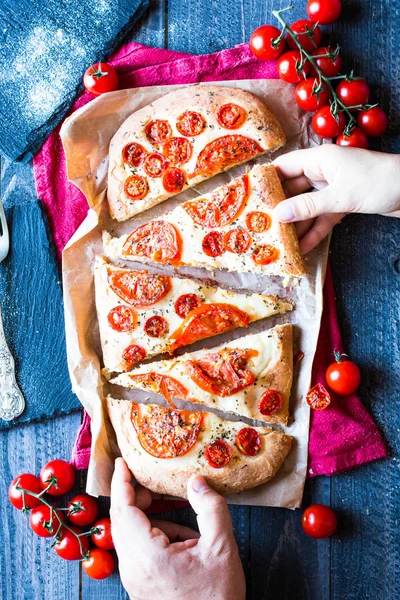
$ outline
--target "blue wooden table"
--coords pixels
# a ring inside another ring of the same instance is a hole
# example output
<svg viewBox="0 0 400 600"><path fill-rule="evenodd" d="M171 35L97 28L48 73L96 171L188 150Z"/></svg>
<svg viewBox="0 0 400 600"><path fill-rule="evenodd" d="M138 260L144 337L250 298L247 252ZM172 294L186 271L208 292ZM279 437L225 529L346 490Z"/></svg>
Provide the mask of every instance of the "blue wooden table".
<svg viewBox="0 0 400 600"><path fill-rule="evenodd" d="M303 505L319 502L332 506L339 516L339 531L332 539L314 541L303 535L300 525L301 511L242 507L232 507L233 523L248 582L248 597L252 600L398 600L400 596L400 553L399 532L400 510L400 459L399 455L400 407L400 352L399 348L400 280L400 227L398 221L367 216L351 216L337 227L333 237L331 256L340 322L346 350L361 367L363 376L360 395L381 428L390 449L390 458L332 478L321 477L307 482ZM127 597L116 575L101 584L81 575L79 564L60 560L45 542L31 533L24 517L9 507L6 498L8 484L15 474L26 471L37 472L46 461L55 457L69 458L81 415L75 413L41 423L15 428L0 435L0 527L1 535L0 570L2 581L0 597L6 600L88 600L101 598L115 600ZM328 41L331 35L342 47L346 65L367 78L372 87L374 97L388 112L391 124L388 134L373 148L400 153L398 133L400 92L399 34L400 28L399 2L383 0L348 0L342 20L325 30ZM132 39L145 44L194 53L212 52L246 41L255 27L272 20L271 10L286 4L277 0L185 0L160 0L144 19ZM12 182L13 191L6 202L21 205L36 201L31 166L16 165L7 167L7 180ZM186 509L164 516L193 526L195 522L192 510ZM304 1L299 1L293 18L304 18ZM84 473L75 488L84 489ZM45 360L43 368L52 369L50 358ZM33 343L27 336L26 345Z"/></svg>

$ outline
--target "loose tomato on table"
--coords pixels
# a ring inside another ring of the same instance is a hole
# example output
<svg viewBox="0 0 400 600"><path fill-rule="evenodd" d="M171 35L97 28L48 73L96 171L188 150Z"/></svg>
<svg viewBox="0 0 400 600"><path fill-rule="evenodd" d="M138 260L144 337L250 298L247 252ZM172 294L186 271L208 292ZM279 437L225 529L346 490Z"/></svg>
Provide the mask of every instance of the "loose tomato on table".
<svg viewBox="0 0 400 600"><path fill-rule="evenodd" d="M83 569L88 576L96 580L102 580L108 578L114 570L114 560L111 554L106 550L97 548L89 550L88 557L82 561Z"/></svg>
<svg viewBox="0 0 400 600"><path fill-rule="evenodd" d="M360 385L361 377L360 371L358 367L354 362L347 360L345 355L336 351L334 352L335 358L335 362L328 367L326 373L326 380L329 387L335 392L340 395L348 395L354 393L359 386Z"/></svg>
<svg viewBox="0 0 400 600"><path fill-rule="evenodd" d="M349 134L343 133L336 138L336 144L341 146L354 147L368 149L368 138L366 134L358 127L354 127Z"/></svg>
<svg viewBox="0 0 400 600"><path fill-rule="evenodd" d="M94 96L98 96L104 93L114 91L118 88L118 76L113 66L107 63L102 62L98 62L89 67L86 71L84 75L83 81L85 89Z"/></svg>
<svg viewBox="0 0 400 600"><path fill-rule="evenodd" d="M104 517L95 522L91 529L95 529L99 530L91 535L92 542L99 548L106 550L110 550L114 549L114 544L112 539L111 528L111 521L109 517Z"/></svg>
<svg viewBox="0 0 400 600"><path fill-rule="evenodd" d="M310 537L317 539L325 538L331 536L336 531L337 525L337 517L332 509L322 504L313 504L304 511L302 518L302 527L305 533Z"/></svg>
<svg viewBox="0 0 400 600"><path fill-rule="evenodd" d="M310 69L310 63L301 57L300 51L296 50L292 50L285 53L279 58L277 67L279 76L285 82L292 84L298 83L305 79Z"/></svg>
<svg viewBox="0 0 400 600"><path fill-rule="evenodd" d="M330 92L326 84L322 83L321 84L317 78L307 78L307 79L297 84L295 91L295 99L297 104L305 111L314 111L329 103Z"/></svg>
<svg viewBox="0 0 400 600"><path fill-rule="evenodd" d="M57 459L59 460L52 460L44 466L40 474L40 480L42 488L47 490L48 495L61 496L71 490L75 482L75 472L72 466L64 460Z"/></svg>
<svg viewBox="0 0 400 600"><path fill-rule="evenodd" d="M332 23L338 19L342 10L342 5L341 0L308 0L306 9L309 17L314 23L318 23L321 25L327 25Z"/></svg>
<svg viewBox="0 0 400 600"><path fill-rule="evenodd" d="M312 409L317 410L324 410L329 406L331 402L331 398L328 392L325 387L321 384L317 384L310 389L306 396L307 403Z"/></svg>
<svg viewBox="0 0 400 600"><path fill-rule="evenodd" d="M342 80L336 88L336 94L343 104L347 107L357 107L366 105L369 99L370 91L368 84L363 78L356 78L358 79L346 80Z"/></svg>
<svg viewBox="0 0 400 600"><path fill-rule="evenodd" d="M56 553L62 558L66 560L80 560L86 556L89 550L89 542L87 536L80 534L84 533L78 528L71 525L70 529L62 528L60 534L60 538L54 546Z"/></svg>
<svg viewBox="0 0 400 600"><path fill-rule="evenodd" d="M43 490L39 478L31 474L24 473L14 478L9 487L8 494L9 499L12 505L19 510L27 509L28 510L40 505L42 500L16 489L19 487L39 495Z"/></svg>
<svg viewBox="0 0 400 600"><path fill-rule="evenodd" d="M342 64L342 60L340 55L334 51L328 46L324 46L319 48L318 48L311 53L311 55L319 68L322 72L324 76L329 77L334 77L339 74ZM310 75L317 77L319 75L313 65L310 62ZM334 58L330 58L329 56L321 56L325 54L330 54L334 55Z"/></svg>
<svg viewBox="0 0 400 600"><path fill-rule="evenodd" d="M55 535L64 521L61 511L57 511L55 507L51 508L44 504L33 508L30 514L30 525L34 533L39 536L47 538L52 537Z"/></svg>
<svg viewBox="0 0 400 600"><path fill-rule="evenodd" d="M297 36L297 40L306 52L311 52L319 46L322 40L322 32L319 26L307 19L302 19L293 23L290 27L294 34L303 34ZM292 49L297 49L297 46L295 42L288 33L286 37L288 45Z"/></svg>
<svg viewBox="0 0 400 600"><path fill-rule="evenodd" d="M321 137L326 138L334 138L341 134L344 130L346 123L345 117L342 112L335 115L332 114L330 106L326 105L319 109L312 117L312 127L315 133Z"/></svg>
<svg viewBox="0 0 400 600"><path fill-rule="evenodd" d="M263 25L254 30L250 38L250 48L253 54L258 58L262 60L274 60L281 55L285 47L285 41L284 37L279 40L281 33L277 27L270 25Z"/></svg>
<svg viewBox="0 0 400 600"><path fill-rule="evenodd" d="M358 125L365 133L372 137L376 137L382 135L386 130L388 121L386 114L383 109L378 106L376 106L366 110L360 112L357 119Z"/></svg>
<svg viewBox="0 0 400 600"><path fill-rule="evenodd" d="M89 525L95 521L98 515L98 505L95 499L87 494L78 494L70 500L67 506L68 510L67 515L70 521L74 524L80 526L85 526Z"/></svg>

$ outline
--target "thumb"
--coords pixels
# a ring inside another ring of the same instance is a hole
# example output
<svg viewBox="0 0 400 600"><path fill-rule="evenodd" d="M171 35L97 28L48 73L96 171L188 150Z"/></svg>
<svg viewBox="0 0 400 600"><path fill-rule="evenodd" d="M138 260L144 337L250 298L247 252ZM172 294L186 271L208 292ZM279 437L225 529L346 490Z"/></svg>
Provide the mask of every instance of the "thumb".
<svg viewBox="0 0 400 600"><path fill-rule="evenodd" d="M335 193L334 186L328 186L320 191L305 193L280 202L275 208L272 215L281 222L288 222L301 221L313 218L323 214L351 212L351 208L344 206L348 203L343 199L343 192L338 191Z"/></svg>
<svg viewBox="0 0 400 600"><path fill-rule="evenodd" d="M190 478L187 489L189 502L196 513L199 530L201 535L199 543L204 545L209 549L216 545L220 546L233 536L232 524L229 509L226 500L219 494L209 487L203 476L197 475Z"/></svg>

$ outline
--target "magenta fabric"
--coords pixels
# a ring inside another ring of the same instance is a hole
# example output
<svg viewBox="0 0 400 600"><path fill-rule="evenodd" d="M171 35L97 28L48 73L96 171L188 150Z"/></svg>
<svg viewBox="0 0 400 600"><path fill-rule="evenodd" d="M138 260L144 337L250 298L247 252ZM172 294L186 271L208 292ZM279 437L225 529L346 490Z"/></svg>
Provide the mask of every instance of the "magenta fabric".
<svg viewBox="0 0 400 600"><path fill-rule="evenodd" d="M109 59L119 72L121 89L133 87L211 81L277 77L276 62L258 61L251 53L247 43L213 54L198 56L147 47L132 43L124 47ZM323 474L331 475L386 456L387 452L378 428L357 396L341 397L333 395L331 406L323 412L312 411L309 450L309 477ZM53 132L34 159L34 170L38 196L45 204L57 251L60 257L64 246L86 216L88 206L83 194L66 179L64 155L57 127ZM318 347L313 367L313 383L325 383L324 376L327 365L331 362L333 348L342 351L342 343L337 320L332 276L329 267L324 290L324 308ZM73 453L73 462L77 469L87 469L90 456L90 418L84 413L83 423L79 430ZM91 100L89 93L84 93L72 107L71 113Z"/></svg>

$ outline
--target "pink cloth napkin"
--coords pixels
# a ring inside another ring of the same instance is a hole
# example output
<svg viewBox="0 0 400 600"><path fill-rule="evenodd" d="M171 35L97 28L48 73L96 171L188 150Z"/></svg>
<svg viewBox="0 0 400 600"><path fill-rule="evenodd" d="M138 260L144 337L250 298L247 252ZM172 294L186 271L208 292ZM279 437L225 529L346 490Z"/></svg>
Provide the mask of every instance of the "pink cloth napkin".
<svg viewBox="0 0 400 600"><path fill-rule="evenodd" d="M258 61L251 53L247 44L213 54L196 56L160 49L148 48L132 42L110 57L110 61L116 68L120 77L120 88L211 81L277 77L276 62ZM357 396L339 397L333 394L331 406L323 412L312 411L309 450L309 476L334 474L386 456L387 450L377 427ZM85 217L88 209L87 203L82 193L66 179L65 161L58 128L53 131L33 161L38 197L44 201L57 250L60 256L64 246ZM324 382L324 372L331 361L333 349L343 350L337 319L333 285L331 273L328 269L324 293L324 308L320 335L313 370L313 383ZM90 456L90 418L84 413L83 423L79 430L73 453L73 462L78 469L87 468ZM84 93L72 107L71 113L91 100L89 93Z"/></svg>

